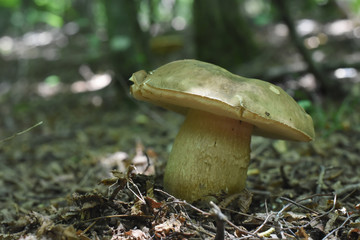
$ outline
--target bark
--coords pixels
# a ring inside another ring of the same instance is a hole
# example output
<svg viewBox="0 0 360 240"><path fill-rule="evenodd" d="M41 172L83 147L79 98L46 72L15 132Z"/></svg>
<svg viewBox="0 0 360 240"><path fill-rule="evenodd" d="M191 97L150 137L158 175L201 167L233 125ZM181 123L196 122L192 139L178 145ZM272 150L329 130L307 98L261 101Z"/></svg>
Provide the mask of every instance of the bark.
<svg viewBox="0 0 360 240"><path fill-rule="evenodd" d="M104 1L108 20L107 23L107 27L109 38L109 42L113 41L116 39L121 39L125 47L112 49L111 58L115 70L115 74L118 80L123 81L127 81L133 72L146 68L146 62L148 58L148 45L147 36L141 30L137 19L138 5L138 1L129 1L108 0Z"/></svg>
<svg viewBox="0 0 360 240"><path fill-rule="evenodd" d="M229 0L225 1L219 0L194 0L193 11L195 41L197 54L198 59L209 62L214 63L226 68L231 68L242 63L249 61L255 57L258 49L253 36L250 24L240 12L239 0Z"/></svg>

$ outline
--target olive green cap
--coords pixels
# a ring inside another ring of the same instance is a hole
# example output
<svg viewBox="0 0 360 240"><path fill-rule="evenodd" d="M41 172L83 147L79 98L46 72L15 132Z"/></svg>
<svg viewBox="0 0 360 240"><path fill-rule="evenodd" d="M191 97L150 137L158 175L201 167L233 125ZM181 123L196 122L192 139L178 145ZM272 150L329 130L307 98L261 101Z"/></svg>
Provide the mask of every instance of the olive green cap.
<svg viewBox="0 0 360 240"><path fill-rule="evenodd" d="M250 79L233 74L218 66L211 64L195 60L179 60L164 65L153 71L148 73L143 70L134 73L130 79L134 83L131 87L131 93L136 99L150 102L168 109L184 114L186 114L189 108L196 109L231 118L236 119L250 123L254 125L254 134L267 137L299 141L310 141L315 137L313 122L311 116L307 114L301 106L281 88L270 83L255 79Z"/></svg>

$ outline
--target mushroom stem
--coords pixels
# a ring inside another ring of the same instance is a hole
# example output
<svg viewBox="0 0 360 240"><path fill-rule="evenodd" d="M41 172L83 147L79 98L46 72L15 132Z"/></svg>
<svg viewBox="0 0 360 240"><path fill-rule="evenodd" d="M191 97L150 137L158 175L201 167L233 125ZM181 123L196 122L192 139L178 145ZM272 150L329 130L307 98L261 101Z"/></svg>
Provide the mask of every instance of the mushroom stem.
<svg viewBox="0 0 360 240"><path fill-rule="evenodd" d="M253 125L245 122L224 117L206 112L190 109L186 118L175 140L167 165L164 178L164 185L165 189L175 196L191 202L210 195L216 195L222 193L231 194L239 192L244 189L247 175L247 170L250 158L250 144Z"/></svg>

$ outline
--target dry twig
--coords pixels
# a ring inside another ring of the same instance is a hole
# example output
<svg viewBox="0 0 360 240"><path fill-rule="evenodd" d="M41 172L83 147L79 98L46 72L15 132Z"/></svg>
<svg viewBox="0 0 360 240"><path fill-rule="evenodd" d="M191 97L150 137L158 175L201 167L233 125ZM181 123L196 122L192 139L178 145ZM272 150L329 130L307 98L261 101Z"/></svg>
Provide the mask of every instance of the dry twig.
<svg viewBox="0 0 360 240"><path fill-rule="evenodd" d="M334 233L340 229L344 227L344 226L352 217L352 215L349 215L347 212L347 217L339 227L334 229L326 235L323 239L323 240L328 239L328 237L332 235Z"/></svg>

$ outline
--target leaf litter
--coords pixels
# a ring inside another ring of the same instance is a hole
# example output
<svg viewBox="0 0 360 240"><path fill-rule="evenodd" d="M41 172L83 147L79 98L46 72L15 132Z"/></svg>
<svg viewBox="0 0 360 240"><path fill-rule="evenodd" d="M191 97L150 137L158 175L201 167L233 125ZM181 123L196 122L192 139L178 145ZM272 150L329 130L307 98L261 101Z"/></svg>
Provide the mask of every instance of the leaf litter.
<svg viewBox="0 0 360 240"><path fill-rule="evenodd" d="M14 123L2 125L1 139L14 135L14 128L6 126L31 126L30 122L45 122L40 126L0 144L0 152L0 239L291 239L360 239L360 189L359 178L360 130L356 128L335 132L327 137L318 137L316 141L304 144L270 140L255 137L252 146L252 156L246 190L236 195L211 197L211 202L200 201L190 204L167 193L162 187L162 179L164 168L171 144L182 119L177 115L157 108L147 107L157 117L153 118L126 100L121 105L109 103L114 101L113 93L109 90L104 95L105 106L99 107L92 106L85 100L91 98L91 94L83 94L80 101L73 96L60 96L52 100L28 102L27 118L20 112L15 112L6 120ZM8 106L1 106L1 112L9 112ZM157 122L160 116L162 123Z"/></svg>

